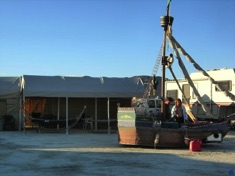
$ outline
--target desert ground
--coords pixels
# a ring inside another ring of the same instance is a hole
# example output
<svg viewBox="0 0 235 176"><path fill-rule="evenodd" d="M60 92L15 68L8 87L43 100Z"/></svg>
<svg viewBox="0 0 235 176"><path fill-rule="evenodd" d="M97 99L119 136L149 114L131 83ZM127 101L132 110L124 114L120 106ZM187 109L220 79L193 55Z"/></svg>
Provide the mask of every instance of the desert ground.
<svg viewBox="0 0 235 176"><path fill-rule="evenodd" d="M98 176L119 176L138 175L142 176L157 175L166 175L173 176L178 175L182 176L191 175L191 176L198 175L202 176L209 175L217 176L228 175L235 175L235 131L230 131L222 143L212 143L203 145L201 152L190 152L189 148L179 149L164 149L144 148L132 146L123 146L118 143L118 137L117 133L90 133L82 131L73 131L69 134L61 133L38 133L34 130L26 130L25 132L19 131L0 131L0 175L3 176L55 176L95 175Z"/></svg>

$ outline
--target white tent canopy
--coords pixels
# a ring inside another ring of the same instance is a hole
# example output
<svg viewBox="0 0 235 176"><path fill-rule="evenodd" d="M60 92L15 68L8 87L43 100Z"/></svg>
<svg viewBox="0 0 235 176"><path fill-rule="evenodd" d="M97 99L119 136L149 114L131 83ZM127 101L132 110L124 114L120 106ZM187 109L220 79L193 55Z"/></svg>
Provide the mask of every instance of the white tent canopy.
<svg viewBox="0 0 235 176"><path fill-rule="evenodd" d="M142 81L140 77L122 78L111 78L103 77L99 78L86 76L82 77L55 76L40 76L24 75L22 81L23 79L23 98L32 97L56 97L60 98L65 97L66 99L66 133L68 133L68 111L69 107L68 102L68 98L107 98L107 103L108 111L107 109L108 115L107 113L108 121L108 127L110 122L109 107L109 98L121 98L142 97L145 89ZM95 108L97 112L97 100L96 102ZM97 120L97 115L95 115L95 119Z"/></svg>
<svg viewBox="0 0 235 176"><path fill-rule="evenodd" d="M90 77L86 76L82 77L76 77L54 76L35 76L23 75L24 85L24 97L41 97L39 96L48 97L84 97L88 98L111 97L118 97L122 98L127 97L142 96L144 91L144 87L143 83L139 77L123 78L109 78L105 77L99 78Z"/></svg>

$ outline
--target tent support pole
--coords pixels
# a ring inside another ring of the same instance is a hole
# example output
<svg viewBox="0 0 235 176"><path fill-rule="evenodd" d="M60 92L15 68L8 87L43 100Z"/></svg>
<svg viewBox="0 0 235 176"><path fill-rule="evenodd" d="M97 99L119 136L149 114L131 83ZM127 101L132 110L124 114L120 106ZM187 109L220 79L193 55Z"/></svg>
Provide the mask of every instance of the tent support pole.
<svg viewBox="0 0 235 176"><path fill-rule="evenodd" d="M60 112L60 97L58 97L58 101L57 110L57 120L59 120ZM59 129L59 124L57 124L57 129Z"/></svg>
<svg viewBox="0 0 235 176"><path fill-rule="evenodd" d="M68 97L66 97L66 134L69 134L68 129Z"/></svg>
<svg viewBox="0 0 235 176"><path fill-rule="evenodd" d="M20 125L24 124L23 125L23 132L25 135L26 130L25 132L26 128L26 124L25 119L26 121L25 116L25 96L23 96L23 118L22 119L23 123L21 124Z"/></svg>
<svg viewBox="0 0 235 176"><path fill-rule="evenodd" d="M22 107L21 109L22 105L23 97L20 96L20 103L19 101L20 107L19 116L19 120L18 131L21 131L22 117L22 113L20 112L23 112Z"/></svg>
<svg viewBox="0 0 235 176"><path fill-rule="evenodd" d="M97 98L95 98L95 130L96 132L98 127L97 126Z"/></svg>
<svg viewBox="0 0 235 176"><path fill-rule="evenodd" d="M108 134L110 134L110 111L109 113L110 107L110 100L108 96L107 105L107 110L108 124Z"/></svg>

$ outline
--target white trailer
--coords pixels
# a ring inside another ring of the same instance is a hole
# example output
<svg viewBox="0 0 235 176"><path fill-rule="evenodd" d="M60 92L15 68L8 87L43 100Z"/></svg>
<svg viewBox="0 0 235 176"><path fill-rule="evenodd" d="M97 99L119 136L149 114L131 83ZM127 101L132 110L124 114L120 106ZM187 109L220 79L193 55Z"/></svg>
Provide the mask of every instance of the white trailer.
<svg viewBox="0 0 235 176"><path fill-rule="evenodd" d="M231 114L235 113L235 101L225 95L225 93L216 88L215 84L212 84L212 82L200 72L195 73L189 74L191 78L200 95L213 116L211 118L216 119L227 116ZM216 81L226 90L228 90L231 94L235 95L235 68L230 69L216 69L207 71L208 74ZM192 109L193 113L197 118L201 119L205 119L205 112L203 111L201 106L198 102L196 97L192 89L188 84L187 80L178 80L181 88ZM179 97L187 108L186 102L184 99L182 93L174 80L167 80L165 86L166 92L166 96L169 96L175 99Z"/></svg>

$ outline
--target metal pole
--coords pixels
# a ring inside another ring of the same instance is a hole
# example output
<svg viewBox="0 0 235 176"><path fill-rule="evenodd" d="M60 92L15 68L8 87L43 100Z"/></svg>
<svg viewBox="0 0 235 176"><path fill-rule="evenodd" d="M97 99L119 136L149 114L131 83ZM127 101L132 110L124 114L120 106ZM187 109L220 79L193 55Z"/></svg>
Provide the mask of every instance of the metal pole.
<svg viewBox="0 0 235 176"><path fill-rule="evenodd" d="M165 119L165 70L166 62L165 55L166 41L166 37L168 26L167 24L164 28L164 38L163 45L162 60L162 74L161 89L161 95L162 99L161 106L161 110L162 118ZM167 17L169 17L169 8L170 4L168 4L166 12L167 13Z"/></svg>
<svg viewBox="0 0 235 176"><path fill-rule="evenodd" d="M26 117L25 113L26 109L25 108L25 96L23 96L23 106L22 104L23 108L23 120L22 118L23 122L23 132L25 135L26 127L26 121L25 123L26 120L25 115Z"/></svg>
<svg viewBox="0 0 235 176"><path fill-rule="evenodd" d="M98 129L97 120L97 98L95 98L95 131L99 130Z"/></svg>
<svg viewBox="0 0 235 176"><path fill-rule="evenodd" d="M19 114L19 118L18 131L21 131L22 129L22 114L24 109L23 108L23 103L22 105L23 98L20 94L20 100L19 101L20 107Z"/></svg>
<svg viewBox="0 0 235 176"><path fill-rule="evenodd" d="M68 125L68 97L66 97L66 134L69 134Z"/></svg>
<svg viewBox="0 0 235 176"><path fill-rule="evenodd" d="M108 123L108 134L110 134L110 111L109 113L110 107L110 100L108 96L107 105L107 109Z"/></svg>
<svg viewBox="0 0 235 176"><path fill-rule="evenodd" d="M57 120L59 120L60 114L60 97L58 97L57 110ZM59 124L57 124L57 129L59 129Z"/></svg>

